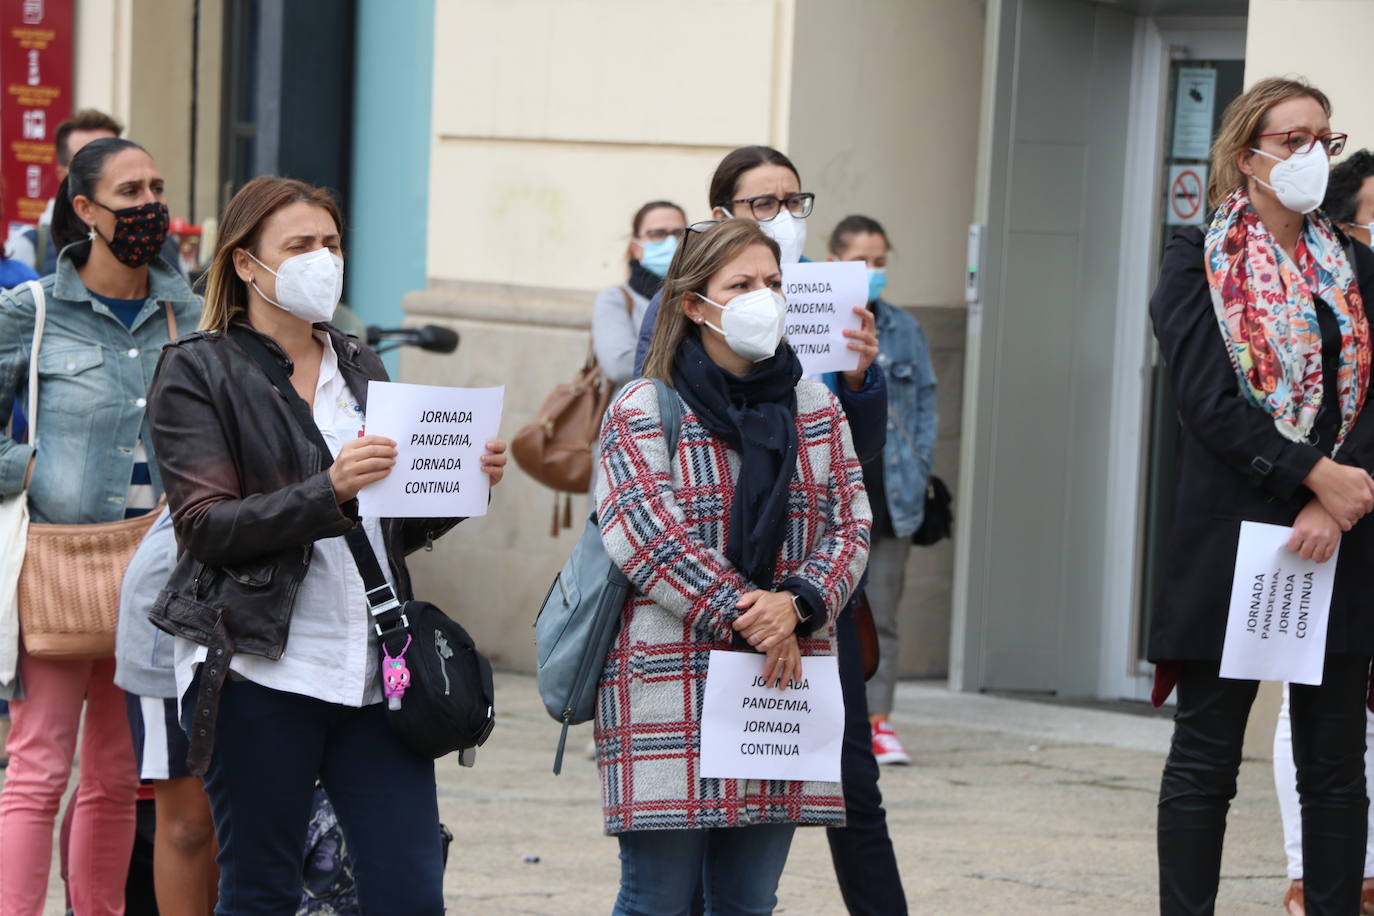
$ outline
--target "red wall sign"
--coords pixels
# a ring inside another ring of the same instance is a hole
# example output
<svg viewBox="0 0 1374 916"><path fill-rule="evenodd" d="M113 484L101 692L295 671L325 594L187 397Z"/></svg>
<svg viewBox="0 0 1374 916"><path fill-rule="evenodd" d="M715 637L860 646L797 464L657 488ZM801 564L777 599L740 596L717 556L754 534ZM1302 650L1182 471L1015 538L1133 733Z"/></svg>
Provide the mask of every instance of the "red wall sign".
<svg viewBox="0 0 1374 916"><path fill-rule="evenodd" d="M58 124L70 117L72 111L73 43L73 0L0 0L0 78L3 82L3 93L0 97L0 178L3 182L3 218L5 226L15 222L35 224L57 188L53 136Z"/></svg>

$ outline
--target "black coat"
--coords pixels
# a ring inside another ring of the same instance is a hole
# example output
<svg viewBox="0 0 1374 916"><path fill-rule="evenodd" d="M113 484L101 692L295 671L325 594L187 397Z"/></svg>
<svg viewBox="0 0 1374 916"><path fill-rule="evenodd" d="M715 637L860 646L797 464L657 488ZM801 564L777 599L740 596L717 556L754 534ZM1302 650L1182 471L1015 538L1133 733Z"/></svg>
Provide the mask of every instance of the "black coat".
<svg viewBox="0 0 1374 916"><path fill-rule="evenodd" d="M1177 400L1181 433L1177 457L1178 487L1163 582L1151 621L1148 656L1151 661L1221 659L1240 525L1243 520L1290 526L1313 494L1301 483L1321 456L1330 454L1330 441L1316 446L1292 442L1278 432L1270 415L1243 398L1214 313L1204 265L1203 234L1197 227L1178 231L1166 248L1159 283L1150 303L1151 317ZM1374 655L1374 518L1367 517L1342 536L1328 628L1327 652ZM1374 396L1371 392L1334 460L1374 472ZM1355 243L1355 273L1367 316L1374 328L1374 251Z"/></svg>

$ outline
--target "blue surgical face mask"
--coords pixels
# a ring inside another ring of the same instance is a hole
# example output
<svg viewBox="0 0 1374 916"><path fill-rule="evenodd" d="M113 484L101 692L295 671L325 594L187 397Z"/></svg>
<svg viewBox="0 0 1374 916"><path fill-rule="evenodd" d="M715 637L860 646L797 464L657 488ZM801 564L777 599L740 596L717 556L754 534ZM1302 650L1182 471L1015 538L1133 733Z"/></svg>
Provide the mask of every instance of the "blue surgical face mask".
<svg viewBox="0 0 1374 916"><path fill-rule="evenodd" d="M639 261L645 268L658 277L665 277L678 244L677 238L671 235L659 241L651 241L642 244L642 255Z"/></svg>
<svg viewBox="0 0 1374 916"><path fill-rule="evenodd" d="M887 277L885 268L871 268L867 268L868 288L868 301L871 302L878 300L886 285Z"/></svg>

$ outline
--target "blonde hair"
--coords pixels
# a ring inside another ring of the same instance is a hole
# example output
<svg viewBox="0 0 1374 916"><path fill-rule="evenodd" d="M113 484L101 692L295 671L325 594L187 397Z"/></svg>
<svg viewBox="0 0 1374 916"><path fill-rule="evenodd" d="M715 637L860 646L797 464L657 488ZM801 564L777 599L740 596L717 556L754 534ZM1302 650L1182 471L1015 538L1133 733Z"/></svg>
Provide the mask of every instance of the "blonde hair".
<svg viewBox="0 0 1374 916"><path fill-rule="evenodd" d="M749 247L763 244L776 259L780 259L780 247L761 230L756 222L746 219L730 219L713 226L703 232L688 231L678 247L662 287L662 297L653 334L643 365L643 377L658 378L672 385L672 370L680 343L685 335L700 333L685 313L682 300L690 293L705 294L710 278Z"/></svg>
<svg viewBox="0 0 1374 916"><path fill-rule="evenodd" d="M1208 207L1216 207L1232 193L1246 184L1246 177L1237 164L1237 156L1255 145L1258 134L1262 132L1269 112L1274 106L1293 98L1308 97L1319 103L1328 119L1331 113L1330 101L1326 95L1301 78L1274 78L1261 80L1231 102L1224 111L1221 127L1212 145L1208 195Z"/></svg>
<svg viewBox="0 0 1374 916"><path fill-rule="evenodd" d="M254 253L259 243L262 226L270 216L287 205L300 202L320 207L329 213L341 235L343 230L342 219L338 206L330 192L297 180L273 176L260 176L247 183L230 201L224 212L213 260L204 277L205 291L200 330L226 331L235 314L246 311L248 302L248 286L239 278L233 263L234 252L240 248Z"/></svg>

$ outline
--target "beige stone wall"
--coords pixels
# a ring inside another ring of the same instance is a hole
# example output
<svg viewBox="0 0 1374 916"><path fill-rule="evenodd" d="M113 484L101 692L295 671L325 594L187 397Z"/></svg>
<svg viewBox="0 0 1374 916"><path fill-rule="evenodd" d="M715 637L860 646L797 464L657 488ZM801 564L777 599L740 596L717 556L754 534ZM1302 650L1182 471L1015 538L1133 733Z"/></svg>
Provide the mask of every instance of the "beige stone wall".
<svg viewBox="0 0 1374 916"><path fill-rule="evenodd" d="M1330 96L1333 109L1332 128L1350 134L1349 151L1365 148L1374 149L1374 108L1368 101L1369 69L1367 57L1351 48L1341 51L1332 38L1338 35L1364 36L1374 34L1374 4L1365 0L1250 0L1247 28L1246 85L1268 76L1301 75ZM1315 53L1302 53L1296 49L1319 48Z"/></svg>
<svg viewBox="0 0 1374 916"><path fill-rule="evenodd" d="M982 0L847 0L797 0L788 152L802 173L805 187L817 193L816 209L809 221L807 255L824 259L829 233L841 218L858 212L882 222L896 250L890 260L887 299L912 309L926 330L939 383L937 401L941 415L935 470L952 488L956 486L963 379L963 278L967 225L972 222L984 28ZM942 676L948 672L953 559L950 541L911 552L900 613L901 671L910 676Z"/></svg>
<svg viewBox="0 0 1374 916"><path fill-rule="evenodd" d="M801 170L806 188L817 193L816 209L809 221L807 255L823 259L827 236L840 219L855 212L874 217L884 225L896 249L890 265L887 299L908 306L962 307L967 225L972 221L984 20L982 0L797 0L789 154Z"/></svg>
<svg viewBox="0 0 1374 916"><path fill-rule="evenodd" d="M971 217L983 33L982 5L976 0L727 0L528 0L508 4L471 0L438 0L427 289L405 301L410 322L440 321L458 329L463 340L456 356L402 355L400 376L407 381L456 385L506 384L506 438L532 418L549 389L570 376L584 358L594 290L622 280L629 219L642 201L665 197L686 206L690 219L706 218L706 184L721 155L742 144L765 143L788 151L820 201L809 225L808 255L823 258L825 238L838 218L864 211L885 222L897 247L889 298L915 309L929 333L941 382L942 426L936 469L952 481L957 459L963 328L961 290L965 227ZM451 604L500 666L527 668L533 664L531 621L552 577L567 557L585 514L585 499L574 500L575 530L549 538L553 495L515 468L496 492L489 517L472 520L412 562L420 592ZM948 664L950 550L946 546L912 552L902 664L908 674L941 675Z"/></svg>
<svg viewBox="0 0 1374 916"><path fill-rule="evenodd" d="M90 107L106 111L122 121L128 118L130 94L129 70L131 49L133 6L131 0L74 0L74 109Z"/></svg>
<svg viewBox="0 0 1374 916"><path fill-rule="evenodd" d="M108 112L126 125L126 136L149 149L167 182L167 201L174 216L188 217L193 192L197 194L197 219L217 212L218 183L222 0L202 0L200 40L197 190L191 189L191 130L194 5L180 0L79 0L75 4L74 79L74 108L92 107Z"/></svg>
<svg viewBox="0 0 1374 916"><path fill-rule="evenodd" d="M623 281L625 249L632 213L646 200L666 198L685 206L691 219L707 218L705 199L710 172L723 154L740 144L765 143L786 147L792 0L654 0L525 0L515 4L482 0L439 0L437 8L428 264L431 278L586 290Z"/></svg>
<svg viewBox="0 0 1374 916"><path fill-rule="evenodd" d="M454 613L499 668L534 670L532 621L553 577L566 559L587 516L587 499L573 498L573 527L552 538L549 527L555 504L554 494L513 466L502 484L494 489L488 516L468 520L435 544L432 552L414 554L410 560L416 591ZM457 329L461 338L458 352L450 357L405 350L401 356L400 379L416 383L482 387L505 384L507 393L501 434L508 440L534 417L543 396L559 383L569 380L585 355L589 319L583 292L543 289L534 294L520 289L484 283L456 283L408 295L404 303L409 323L441 323ZM556 500L560 513L566 500Z"/></svg>

